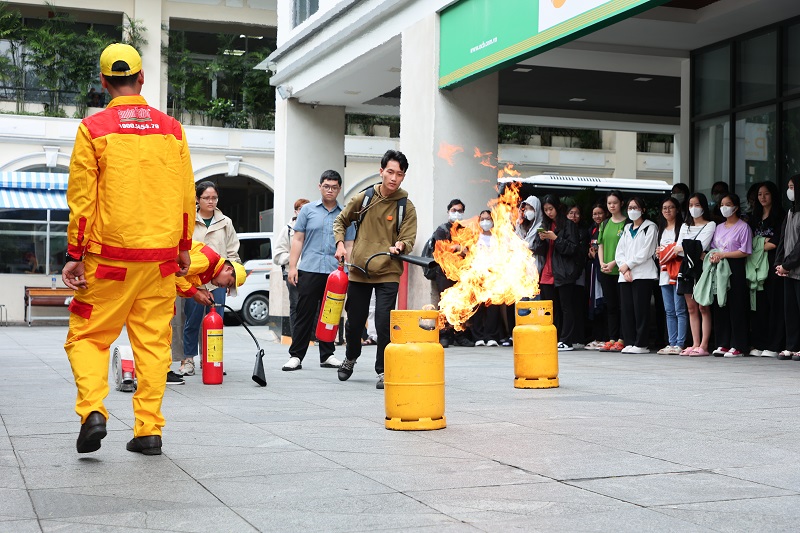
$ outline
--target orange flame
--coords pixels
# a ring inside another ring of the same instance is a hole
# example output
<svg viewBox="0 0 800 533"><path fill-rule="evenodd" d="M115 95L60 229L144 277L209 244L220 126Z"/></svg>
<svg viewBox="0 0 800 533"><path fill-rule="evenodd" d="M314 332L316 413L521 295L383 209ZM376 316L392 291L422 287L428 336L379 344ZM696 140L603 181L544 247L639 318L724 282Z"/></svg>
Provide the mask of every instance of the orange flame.
<svg viewBox="0 0 800 533"><path fill-rule="evenodd" d="M481 152L479 148L475 146L474 151L474 158L478 158L481 159L480 164L486 167L491 168L497 168L497 166L492 162L497 160L493 156L493 152Z"/></svg>
<svg viewBox="0 0 800 533"><path fill-rule="evenodd" d="M502 178L506 176L510 176L514 177L522 175L520 172L514 169L514 165L511 163L507 163L502 169L498 170L497 175L498 179Z"/></svg>
<svg viewBox="0 0 800 533"><path fill-rule="evenodd" d="M442 293L440 301L440 328L445 320L458 330L463 330L465 322L475 313L480 303L503 305L510 305L524 297L531 297L539 293L538 276L535 259L524 240L516 235L515 228L518 212L519 195L516 187L507 187L502 196L488 203L494 223L492 230L493 243L490 248L478 243L480 233L477 218L454 224L451 231L451 241L437 241L434 256L448 278L458 282Z"/></svg>
<svg viewBox="0 0 800 533"><path fill-rule="evenodd" d="M454 166L454 156L465 151L462 147L456 145L452 145L442 142L439 149L437 156L443 159L451 166Z"/></svg>

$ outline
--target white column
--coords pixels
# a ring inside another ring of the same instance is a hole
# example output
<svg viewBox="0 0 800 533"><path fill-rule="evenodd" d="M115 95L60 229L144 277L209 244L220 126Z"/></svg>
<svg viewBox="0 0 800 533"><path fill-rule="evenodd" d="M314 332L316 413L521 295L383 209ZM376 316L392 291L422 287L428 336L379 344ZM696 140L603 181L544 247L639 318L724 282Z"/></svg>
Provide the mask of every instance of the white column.
<svg viewBox="0 0 800 533"><path fill-rule="evenodd" d="M306 198L313 202L319 199L319 178L325 170L332 169L344 176L345 107L300 104L295 98L281 99L278 95L276 103L275 138L275 154L274 229L276 239L280 230L290 217L293 203L299 198ZM270 315L288 317L288 292L284 283L280 281L271 285L270 298ZM271 273L271 279L282 280L279 269ZM339 202L344 201L340 195Z"/></svg>
<svg viewBox="0 0 800 533"><path fill-rule="evenodd" d="M635 179L637 176L637 153L636 149L637 139L637 132L631 132L617 131L614 145L616 153L616 167L613 176L619 178Z"/></svg>
<svg viewBox="0 0 800 533"><path fill-rule="evenodd" d="M146 28L145 38L149 44L143 46L141 51L145 81L142 91L142 95L150 105L166 112L166 92L164 92L164 99L162 103L162 80L166 75L166 65L162 62L161 53L161 46L162 0L134 0L134 11L128 15Z"/></svg>
<svg viewBox="0 0 800 533"><path fill-rule="evenodd" d="M690 82L691 76L691 60L687 59L681 62L681 69L680 132L675 136L674 149L674 166L673 183L683 182L689 184L691 173L691 162L690 158L691 148L691 86Z"/></svg>
<svg viewBox="0 0 800 533"><path fill-rule="evenodd" d="M436 227L446 221L446 205L452 198L460 198L466 205L466 217L477 216L491 198L496 197L495 185L498 171L481 165L474 155L475 147L482 152L492 152L496 165L498 109L498 76L491 74L456 89L439 91L438 86L438 68L439 20L437 14L432 14L402 33L401 113L401 130L400 149L409 159L409 170L403 186L417 209L418 227L415 251L419 252ZM409 269L409 285L408 304L411 309L418 309L438 298L419 268L413 267ZM450 151L452 164L438 154L443 144L457 146L461 151Z"/></svg>

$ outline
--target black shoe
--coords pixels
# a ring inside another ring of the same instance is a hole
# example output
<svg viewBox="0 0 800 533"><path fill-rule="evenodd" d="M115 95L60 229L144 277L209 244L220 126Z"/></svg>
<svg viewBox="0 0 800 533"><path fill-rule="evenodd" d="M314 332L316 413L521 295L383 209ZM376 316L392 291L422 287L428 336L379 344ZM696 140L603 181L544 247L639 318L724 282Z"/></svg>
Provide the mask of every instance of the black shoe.
<svg viewBox="0 0 800 533"><path fill-rule="evenodd" d="M153 436L146 436L134 438L127 443L126 448L128 451L140 453L144 455L161 455L162 441L160 435L155 435Z"/></svg>
<svg viewBox="0 0 800 533"><path fill-rule="evenodd" d="M378 375L378 379L376 385L376 389L384 390L384 374L382 373Z"/></svg>
<svg viewBox="0 0 800 533"><path fill-rule="evenodd" d="M345 358L338 370L338 378L340 381L344 381L348 380L351 376L353 372L353 368L357 361Z"/></svg>
<svg viewBox="0 0 800 533"><path fill-rule="evenodd" d="M450 345L450 343L448 339L446 338L441 338L440 340L440 344L441 344L443 348L448 348Z"/></svg>
<svg viewBox="0 0 800 533"><path fill-rule="evenodd" d="M180 376L171 370L168 371L166 383L169 385L181 385L185 384L185 380Z"/></svg>
<svg viewBox="0 0 800 533"><path fill-rule="evenodd" d="M105 417L100 412L94 411L89 414L86 420L81 426L80 432L76 443L77 453L91 453L101 448L101 441L107 434Z"/></svg>
<svg viewBox="0 0 800 533"><path fill-rule="evenodd" d="M459 336L461 337L456 337L455 342L456 346L467 347L474 347L475 343L472 341L466 338L467 337Z"/></svg>

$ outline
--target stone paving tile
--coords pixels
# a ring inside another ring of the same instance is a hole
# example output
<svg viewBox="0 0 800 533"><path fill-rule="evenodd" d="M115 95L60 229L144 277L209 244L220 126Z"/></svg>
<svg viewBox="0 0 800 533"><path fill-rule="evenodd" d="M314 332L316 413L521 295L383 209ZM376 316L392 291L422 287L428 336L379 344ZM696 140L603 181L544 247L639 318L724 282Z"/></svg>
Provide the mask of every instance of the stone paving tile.
<svg viewBox="0 0 800 533"><path fill-rule="evenodd" d="M654 474L639 476L580 480L568 481L569 484L641 506L672 505L686 503L731 500L758 499L771 497L796 495L796 492L708 472L686 472L682 473Z"/></svg>
<svg viewBox="0 0 800 533"><path fill-rule="evenodd" d="M41 533L42 530L38 520L5 520L0 516L0 532L17 533Z"/></svg>
<svg viewBox="0 0 800 533"><path fill-rule="evenodd" d="M168 509L158 509L137 511L129 510L122 504L116 512L55 520L46 520L42 524L45 531L75 531L97 531L98 533L106 531L138 531L206 532L210 533L229 532L255 532L259 530L234 511L225 507L207 507L194 505L186 506L174 506ZM77 529L83 527L87 529Z"/></svg>
<svg viewBox="0 0 800 533"><path fill-rule="evenodd" d="M800 495L792 496L709 502L692 503L670 506L655 507L651 509L666 515L683 519L718 532L733 533L744 531L754 531L795 533L800 530L800 515L797 510L800 505Z"/></svg>
<svg viewBox="0 0 800 533"><path fill-rule="evenodd" d="M7 521L7 520L34 519L37 515L33 508L31 500L27 491L23 489L16 489L0 488L0 520ZM1 521L0 527L3 527Z"/></svg>

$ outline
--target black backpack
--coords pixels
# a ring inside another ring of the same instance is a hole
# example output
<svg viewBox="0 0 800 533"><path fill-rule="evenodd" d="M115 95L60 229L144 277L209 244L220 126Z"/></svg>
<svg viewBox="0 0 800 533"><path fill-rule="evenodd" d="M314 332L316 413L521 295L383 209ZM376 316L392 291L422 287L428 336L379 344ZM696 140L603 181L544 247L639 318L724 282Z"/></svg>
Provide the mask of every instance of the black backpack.
<svg viewBox="0 0 800 533"><path fill-rule="evenodd" d="M372 185L362 191L365 195L362 204L357 221L355 222L356 236L363 218L365 210L371 201L375 193L374 185ZM400 229L404 218L407 201L407 197L404 197L397 200L396 232L399 238Z"/></svg>

